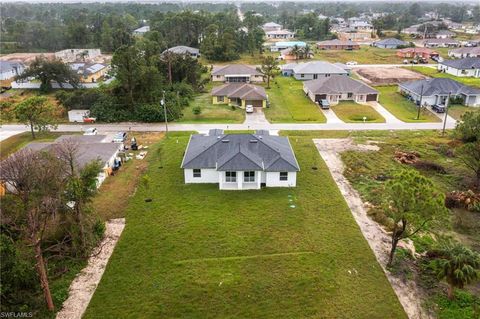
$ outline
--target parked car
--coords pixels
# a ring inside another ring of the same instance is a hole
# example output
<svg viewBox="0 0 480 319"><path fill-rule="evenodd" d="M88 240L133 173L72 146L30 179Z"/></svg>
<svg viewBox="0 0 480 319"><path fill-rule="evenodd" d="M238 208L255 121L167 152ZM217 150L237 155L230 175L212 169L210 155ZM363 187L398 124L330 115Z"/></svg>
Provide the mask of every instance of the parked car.
<svg viewBox="0 0 480 319"><path fill-rule="evenodd" d="M404 61L403 59L403 64L408 64L409 62L406 58Z"/></svg>
<svg viewBox="0 0 480 319"><path fill-rule="evenodd" d="M436 104L432 106L432 110L436 112L437 113L444 113L445 111L445 106L443 105Z"/></svg>
<svg viewBox="0 0 480 319"><path fill-rule="evenodd" d="M84 118L83 116L83 122L86 123L94 123L96 120L97 119L93 117L89 117L85 116Z"/></svg>
<svg viewBox="0 0 480 319"><path fill-rule="evenodd" d="M417 61L421 64L428 64L428 60L424 58L421 58Z"/></svg>
<svg viewBox="0 0 480 319"><path fill-rule="evenodd" d="M323 109L329 109L330 105L328 101L329 100L323 99L322 98L319 102L320 107Z"/></svg>
<svg viewBox="0 0 480 319"><path fill-rule="evenodd" d="M97 129L95 128L89 128L85 130L83 135L97 135L98 133Z"/></svg>
<svg viewBox="0 0 480 319"><path fill-rule="evenodd" d="M355 61L348 61L350 62L346 62L346 65L351 66L359 64Z"/></svg>
<svg viewBox="0 0 480 319"><path fill-rule="evenodd" d="M254 109L252 105L246 105L246 113L253 113L254 111Z"/></svg>
<svg viewBox="0 0 480 319"><path fill-rule="evenodd" d="M113 142L118 143L122 143L126 140L127 134L126 132L118 132L114 137L112 141Z"/></svg>

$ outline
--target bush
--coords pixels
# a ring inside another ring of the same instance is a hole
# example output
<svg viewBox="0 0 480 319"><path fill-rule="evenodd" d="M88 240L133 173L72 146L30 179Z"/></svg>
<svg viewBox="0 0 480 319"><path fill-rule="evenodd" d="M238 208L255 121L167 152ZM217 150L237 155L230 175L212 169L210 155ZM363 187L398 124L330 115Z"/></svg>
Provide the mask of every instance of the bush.
<svg viewBox="0 0 480 319"><path fill-rule="evenodd" d="M480 139L480 112L467 112L463 114L455 129L455 136L465 142L474 142Z"/></svg>
<svg viewBox="0 0 480 319"><path fill-rule="evenodd" d="M200 106L195 106L192 110L193 114L196 115L200 115L202 111Z"/></svg>
<svg viewBox="0 0 480 319"><path fill-rule="evenodd" d="M109 122L113 122L122 121L132 120L132 115L126 110L124 105L119 104L113 97L104 96L95 103L90 110L92 116L97 118L97 121Z"/></svg>
<svg viewBox="0 0 480 319"><path fill-rule="evenodd" d="M162 107L160 105L156 104L140 104L142 105L137 105L135 108L134 116L135 120L143 122L163 122L164 120L164 111Z"/></svg>
<svg viewBox="0 0 480 319"><path fill-rule="evenodd" d="M104 93L98 90L94 89L81 89L79 90L66 91L62 90L55 93L55 97L67 110L76 109L90 109L100 98L104 96Z"/></svg>

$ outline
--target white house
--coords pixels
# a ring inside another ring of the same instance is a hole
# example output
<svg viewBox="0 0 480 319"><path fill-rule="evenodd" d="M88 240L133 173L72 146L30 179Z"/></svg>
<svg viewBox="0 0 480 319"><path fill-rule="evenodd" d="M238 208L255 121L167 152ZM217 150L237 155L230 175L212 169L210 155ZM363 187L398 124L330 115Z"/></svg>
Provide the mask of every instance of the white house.
<svg viewBox="0 0 480 319"><path fill-rule="evenodd" d="M255 134L224 134L219 130L211 130L208 135L195 134L191 136L181 166L184 170L185 184L207 183L218 184L220 190L251 190L263 187L295 187L297 174L300 169L289 141L287 137L271 136L267 133L262 131Z"/></svg>
<svg viewBox="0 0 480 319"><path fill-rule="evenodd" d="M480 106L480 89L468 86L448 78L435 78L431 79L427 79L405 82L399 84L399 91L403 94L413 99L417 103L421 103L423 105L435 105L437 104L444 105L449 95L453 98L460 98L463 105L476 107Z"/></svg>
<svg viewBox="0 0 480 319"><path fill-rule="evenodd" d="M24 64L19 61L0 61L0 80L5 81L13 80L14 77L18 75L22 74L25 69Z"/></svg>
<svg viewBox="0 0 480 319"><path fill-rule="evenodd" d="M471 46L473 47L463 47L451 50L448 51L448 56L455 58L477 57L480 57L480 47L475 47Z"/></svg>
<svg viewBox="0 0 480 319"><path fill-rule="evenodd" d="M295 37L295 33L288 30L273 30L275 31L270 31L266 32L266 35L267 39L272 39L270 40L278 39L287 40L292 39Z"/></svg>
<svg viewBox="0 0 480 319"><path fill-rule="evenodd" d="M133 35L136 36L141 36L146 35L144 34L150 31L150 26L143 26L139 28L138 28L133 31Z"/></svg>
<svg viewBox="0 0 480 319"><path fill-rule="evenodd" d="M300 80L312 80L324 77L329 77L332 75L348 75L348 71L338 65L323 61L313 61L311 62L295 64L291 64L292 68L292 72L291 73L295 79Z"/></svg>
<svg viewBox="0 0 480 319"><path fill-rule="evenodd" d="M267 22L262 26L262 30L263 28L264 32L277 31L281 30L282 28L283 27L279 24L272 22Z"/></svg>
<svg viewBox="0 0 480 319"><path fill-rule="evenodd" d="M469 77L480 78L480 57L466 57L466 58L455 60L446 60L438 63L438 70L455 76L462 77Z"/></svg>
<svg viewBox="0 0 480 319"><path fill-rule="evenodd" d="M212 71L211 76L212 82L226 82L230 83L243 82L247 83L258 82L264 82L264 76L253 66L242 64L228 64L230 65L219 66L215 66Z"/></svg>

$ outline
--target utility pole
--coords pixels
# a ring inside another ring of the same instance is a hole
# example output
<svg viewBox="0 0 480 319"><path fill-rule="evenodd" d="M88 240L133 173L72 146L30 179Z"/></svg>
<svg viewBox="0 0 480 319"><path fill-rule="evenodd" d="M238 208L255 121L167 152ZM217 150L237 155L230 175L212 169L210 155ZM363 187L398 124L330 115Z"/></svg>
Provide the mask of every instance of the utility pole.
<svg viewBox="0 0 480 319"><path fill-rule="evenodd" d="M419 103L417 116L416 120L419 120L420 119L420 115L422 104L423 98L424 84L422 83L420 95L420 99Z"/></svg>
<svg viewBox="0 0 480 319"><path fill-rule="evenodd" d="M449 92L447 100L445 102L445 114L443 126L442 135L443 137L445 134L446 125L448 114L448 109L450 101L451 93L452 92Z"/></svg>
<svg viewBox="0 0 480 319"><path fill-rule="evenodd" d="M168 126L167 113L165 99L165 90L163 90L163 97L161 101L161 103L164 109L164 113L165 127L166 137L168 137Z"/></svg>

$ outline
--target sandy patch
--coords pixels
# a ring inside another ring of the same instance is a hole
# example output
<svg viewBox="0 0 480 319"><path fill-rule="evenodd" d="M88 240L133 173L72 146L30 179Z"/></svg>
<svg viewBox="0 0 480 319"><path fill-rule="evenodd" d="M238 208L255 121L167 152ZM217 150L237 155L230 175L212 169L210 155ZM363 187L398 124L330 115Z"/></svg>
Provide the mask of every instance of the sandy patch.
<svg viewBox="0 0 480 319"><path fill-rule="evenodd" d="M63 304L62 308L57 314L56 319L80 319L85 311L99 283L109 259L120 236L125 226L125 218L109 220L106 224L105 237L94 251L88 262L88 264L76 277L71 284L69 290L69 297Z"/></svg>
<svg viewBox="0 0 480 319"><path fill-rule="evenodd" d="M367 216L367 210L358 193L350 184L343 174L344 166L339 153L348 150L373 151L380 149L373 142L366 145L355 145L351 139L313 139L318 150L328 167L334 180L339 188L364 236L375 255L377 260L384 271L406 313L410 319L423 319L432 317L421 307L421 295L414 281L404 282L400 279L394 276L385 268L388 261L388 255L391 245L391 240L389 234L378 224Z"/></svg>
<svg viewBox="0 0 480 319"><path fill-rule="evenodd" d="M370 68L363 68L355 69L355 72L366 82L372 85L385 85L401 83L402 82L423 79L428 78L421 74L404 68L394 67L372 67Z"/></svg>

